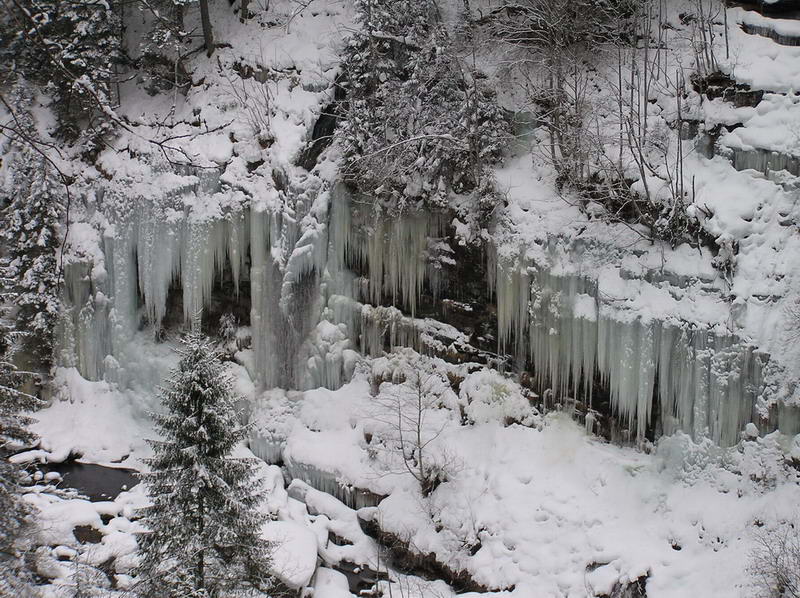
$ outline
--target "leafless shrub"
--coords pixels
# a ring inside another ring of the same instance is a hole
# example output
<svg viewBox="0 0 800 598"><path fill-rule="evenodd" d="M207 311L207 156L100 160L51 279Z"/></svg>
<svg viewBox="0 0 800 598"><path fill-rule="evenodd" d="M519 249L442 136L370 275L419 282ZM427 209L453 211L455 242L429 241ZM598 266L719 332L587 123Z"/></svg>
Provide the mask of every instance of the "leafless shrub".
<svg viewBox="0 0 800 598"><path fill-rule="evenodd" d="M797 522L785 522L775 528L759 527L755 533L756 546L751 552L748 570L753 577L758 597L764 598L800 598L800 533Z"/></svg>
<svg viewBox="0 0 800 598"><path fill-rule="evenodd" d="M271 122L272 96L268 81L263 83L255 79L228 75L223 71L224 76L227 82L227 93L240 109L251 133L264 148L268 145L271 137Z"/></svg>
<svg viewBox="0 0 800 598"><path fill-rule="evenodd" d="M376 453L385 453L389 458L390 473L408 473L420 484L422 495L427 498L441 483L449 479L454 469L452 457L440 450L434 450L433 446L442 434L446 425L445 421L434 416L441 406L441 390L448 387L448 381L436 373L427 372L420 366L411 365L402 383L382 388L374 400L374 407L371 417L379 429L373 437L371 449ZM395 463L400 463L399 471L391 471Z"/></svg>

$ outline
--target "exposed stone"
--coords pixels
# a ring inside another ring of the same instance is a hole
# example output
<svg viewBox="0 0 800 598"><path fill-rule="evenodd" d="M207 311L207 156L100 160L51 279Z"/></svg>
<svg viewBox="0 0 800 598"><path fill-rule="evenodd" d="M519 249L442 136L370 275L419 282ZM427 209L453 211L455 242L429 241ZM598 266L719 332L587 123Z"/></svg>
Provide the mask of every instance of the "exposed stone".
<svg viewBox="0 0 800 598"><path fill-rule="evenodd" d="M609 598L647 598L646 585L648 575L644 575L626 584L617 584L614 588Z"/></svg>
<svg viewBox="0 0 800 598"><path fill-rule="evenodd" d="M362 509L357 514L359 524L363 531L387 549L391 555L393 567L407 574L415 575L428 580L442 580L449 584L456 592L477 592L482 593L501 588L490 588L476 581L467 571L453 569L448 565L439 561L434 553L423 554L413 551L407 541L392 533L382 529L375 517L376 511L372 509Z"/></svg>
<svg viewBox="0 0 800 598"><path fill-rule="evenodd" d="M97 544L101 543L103 537L102 533L93 527L86 525L78 525L73 530L73 534L78 542L84 544L88 543Z"/></svg>
<svg viewBox="0 0 800 598"><path fill-rule="evenodd" d="M694 76L690 79L696 93L705 94L710 101L721 97L724 101L733 103L737 107L754 107L760 103L765 92L761 90L754 90L744 83L737 83L735 79L724 73L716 72L703 77Z"/></svg>
<svg viewBox="0 0 800 598"><path fill-rule="evenodd" d="M743 23L741 25L743 32L753 35L757 35L770 38L780 45L793 46L800 46L800 36L783 35L779 33L774 29L768 26L765 26Z"/></svg>

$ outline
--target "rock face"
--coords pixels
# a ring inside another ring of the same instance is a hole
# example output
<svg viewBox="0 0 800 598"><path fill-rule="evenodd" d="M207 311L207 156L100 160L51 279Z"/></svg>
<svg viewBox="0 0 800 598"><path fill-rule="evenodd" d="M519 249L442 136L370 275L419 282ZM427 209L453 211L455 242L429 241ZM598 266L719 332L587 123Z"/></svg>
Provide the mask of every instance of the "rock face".
<svg viewBox="0 0 800 598"><path fill-rule="evenodd" d="M136 197L121 193L122 186L99 182L103 215L114 232L95 231L97 251L70 262L65 270L67 317L60 332L67 366L76 366L86 378L106 378L125 385L125 365L136 357L132 339L146 325L156 332L188 325L203 307L205 329L212 333L223 313L249 329L252 351L243 358L258 387L312 388L340 386L352 375L355 351L374 356L402 345L451 361L515 370L540 396L549 391L555 402L579 401L610 436L641 441L680 429L725 445L735 443L744 425L768 412L755 403L761 389L764 356L749 343L756 335L739 334L750 315L732 291L741 238L737 236L755 216L716 214L701 204L689 206L705 214L704 236L678 256L681 248L618 242L590 233L593 226L608 223L585 205L568 227L549 217L537 194L556 193L550 182L529 186L516 197L450 197L445 208L412 201L398 214L342 184L332 162L340 158L331 143L344 93L339 80L325 84L309 119L299 124L305 135L291 158L271 160L267 145L245 157L226 140L213 169L172 171L155 163L147 172L148 185ZM741 82L735 75L717 71L691 80L697 105L725 103L725 118L712 122L701 109L691 112L678 133L685 141L693 137L704 156L727 156L735 169L800 175L800 160L792 148L761 147L745 138L726 144L735 130L754 130L762 125L745 122L741 112L788 111L767 87ZM771 29L769 18L750 13L734 21L746 32L796 46L786 19ZM752 4L762 12L791 17L800 9L797 0ZM233 65L241 76L263 82L273 76L266 67ZM519 113L520 132L537 128L536 115ZM530 146L509 148L509 162L523 155L530 162ZM690 272L668 268L675 256ZM718 224L727 218L737 226L733 233ZM532 173L520 169L518 184ZM653 104L654 116L664 108Z"/></svg>
<svg viewBox="0 0 800 598"><path fill-rule="evenodd" d="M747 106L754 107L762 100L765 92L761 90L754 90L748 85L740 83L725 73L716 72L704 77L692 77L692 84L696 92L706 95L709 100L720 98L733 104L737 107L743 107Z"/></svg>
<svg viewBox="0 0 800 598"><path fill-rule="evenodd" d="M358 521L363 531L387 549L391 555L394 568L405 573L415 575L430 580L443 580L459 593L468 592L476 592L483 593L491 590L474 580L468 572L463 570L455 570L438 560L435 554L421 554L412 550L408 543L401 538L381 528L374 516L376 512L371 509L363 509L358 512Z"/></svg>
<svg viewBox="0 0 800 598"><path fill-rule="evenodd" d="M800 16L800 2L797 0L790 0L758 1L745 0L737 3L759 12L765 15L785 17L795 17Z"/></svg>
<svg viewBox="0 0 800 598"><path fill-rule="evenodd" d="M619 584L613 589L609 598L647 598L646 585L647 576L642 576L626 584Z"/></svg>

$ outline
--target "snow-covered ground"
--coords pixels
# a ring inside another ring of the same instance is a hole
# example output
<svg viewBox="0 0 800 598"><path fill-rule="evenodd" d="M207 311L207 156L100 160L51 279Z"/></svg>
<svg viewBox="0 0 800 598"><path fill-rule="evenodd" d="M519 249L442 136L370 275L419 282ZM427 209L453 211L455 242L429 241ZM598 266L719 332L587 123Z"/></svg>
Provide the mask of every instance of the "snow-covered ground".
<svg viewBox="0 0 800 598"><path fill-rule="evenodd" d="M285 469L264 465L264 507L277 520L265 528L265 537L279 543L273 560L282 580L291 587L317 586L316 598L346 596L342 574L316 565L335 566L344 561L391 572L398 584L419 588L419 596L452 595L446 585L395 573L383 550L359 528L355 511L330 496L331 486L353 486L385 496L376 507L365 507L361 517L379 521L381 527L423 554L430 554L456 571L463 570L498 596L601 596L615 585L645 576L648 597L751 596L751 579L747 568L759 526L771 529L795 520L800 492L798 461L791 461L792 439L775 433L759 438L754 430L736 446L724 450L708 442L696 444L684 433L662 439L650 454L609 444L589 434L571 419L567 408L541 417L518 385L504 376L425 360L407 351L361 364L354 380L337 391L319 389L290 395L280 390L249 397L257 436L268 431L281 448ZM148 453L140 439L154 436L146 420L137 414L137 396L104 383L81 380L73 370L60 372L61 393L52 405L38 414L43 452L56 456L79 452L89 461L135 464ZM77 525L89 525L102 533L101 543L81 546L79 562L97 566L113 556L118 585L123 588L135 556L133 509L147 502L141 484L106 503L29 494L30 502L41 508L42 542L53 548L40 555L58 584L69 583L71 564L57 563L57 557L77 548L71 530ZM431 376L451 372L450 380L462 379L458 392L441 378L430 389L438 399L428 405L422 431L432 462L441 463L446 479L426 498L417 482L404 468L393 420L405 390L396 374L415 363ZM293 471L301 475L286 488L284 476Z"/></svg>

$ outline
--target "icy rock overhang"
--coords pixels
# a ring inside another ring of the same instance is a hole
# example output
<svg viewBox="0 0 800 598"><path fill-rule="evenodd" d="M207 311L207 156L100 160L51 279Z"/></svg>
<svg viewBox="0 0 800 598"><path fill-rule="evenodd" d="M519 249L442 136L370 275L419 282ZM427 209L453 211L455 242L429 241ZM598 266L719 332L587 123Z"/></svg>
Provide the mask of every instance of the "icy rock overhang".
<svg viewBox="0 0 800 598"><path fill-rule="evenodd" d="M593 241L567 240L554 235L522 256L519 246L509 255L507 245L490 257L485 281L496 300L497 355L512 354L519 369L531 368L542 391L550 388L557 396L582 398L590 405L599 385L610 398L612 412L627 426L631 439L642 440L649 431L656 436L682 430L697 438L707 437L724 446L736 443L744 426L760 416L757 406L766 359L738 328L737 318L726 298L727 283L710 265L710 257L686 246L673 251L667 267L646 250L628 251ZM374 355L398 345L426 350L421 339L426 323L412 317L422 292L445 299L458 283L444 267L436 267L430 248L450 240L449 220L442 214L414 213L380 220L362 207L341 210L354 200L340 197L341 204L332 206L332 242L343 270L350 265L361 275L347 288L327 299L332 321L343 322L360 340L362 353Z"/></svg>
<svg viewBox="0 0 800 598"><path fill-rule="evenodd" d="M357 300L377 306L389 302L394 306L403 306L413 317L416 313L419 299L426 285L434 297L438 297L442 282L440 259L447 259L448 248L441 242L449 233L449 221L446 214L429 212L424 210L412 210L396 215L388 215L382 212L369 197L351 196L342 184L334 192L330 221L333 259L338 270L351 269L363 276L341 292Z"/></svg>
<svg viewBox="0 0 800 598"><path fill-rule="evenodd" d="M120 364L128 362L131 340L139 328L149 326L156 335L165 323L171 297L178 293L183 326L197 326L224 276L233 284L226 302L234 302L243 284L249 291L254 371L260 385L294 385L297 352L309 326L316 324L317 274L323 270L327 252L327 225L313 208L320 190L319 179L309 180L303 189L266 189L259 199L223 181L223 170L210 168L180 173L153 169L152 180L108 184L88 218L99 221L94 253L74 256L65 269L65 309L59 329L61 365L75 366L89 379L107 378L124 384L128 375Z"/></svg>
<svg viewBox="0 0 800 598"><path fill-rule="evenodd" d="M97 193L98 205L92 206L106 226L98 235L97 250L83 261L73 261L64 269L67 311L62 318L60 334L63 364L77 366L83 375L92 380L101 377L109 370L116 370L125 347L143 318L158 330L166 314L168 293L174 282L181 285L184 320L191 321L207 302L216 276L228 259L238 289L246 249L244 212L231 209L237 198L231 196L227 206L220 199L197 206L197 197L215 197L219 192L219 171L208 168L194 175L163 172L146 183L132 184L124 190L122 185L109 186Z"/></svg>
<svg viewBox="0 0 800 598"><path fill-rule="evenodd" d="M254 374L261 385L306 388L339 386L352 374L358 347L363 354L375 355L399 345L440 354L468 354L470 338L451 326L415 315L423 292L437 304L461 283L452 244L454 234L449 215L416 211L396 218L376 217L369 201L359 204L339 185L329 194L309 182L307 189L290 190L293 202L252 202L239 191L222 186L218 170L198 176L170 175L134 200L107 192L103 199L109 223L98 255L70 263L65 272L67 310L61 333L65 365L77 365L85 377L123 379L126 346L143 320L157 330L165 316L170 288L180 286L185 323L207 304L222 270L229 271L235 286L249 282ZM724 281L698 258L672 260L683 267L660 268L645 255L613 249L600 251L554 237L534 250L490 253L482 303L495 296L498 357L512 353L522 369L529 364L542 388L592 402L598 384L609 393L612 408L636 439L680 430L726 445L735 443L745 424L758 418L757 401L762 385L763 358L737 328L736 318L724 297Z"/></svg>
<svg viewBox="0 0 800 598"><path fill-rule="evenodd" d="M529 364L542 388L551 388L556 395L581 397L590 404L598 384L608 391L613 412L626 424L633 438L641 441L650 427L659 428L662 434L685 431L696 439L707 437L722 445L736 444L745 425L757 418L756 402L762 386L763 357L755 347L726 326L728 309L711 279L667 271L627 268L624 260L619 264L593 265L588 252L569 253L554 243L536 258L497 258L495 283L500 351L512 351L521 365Z"/></svg>

